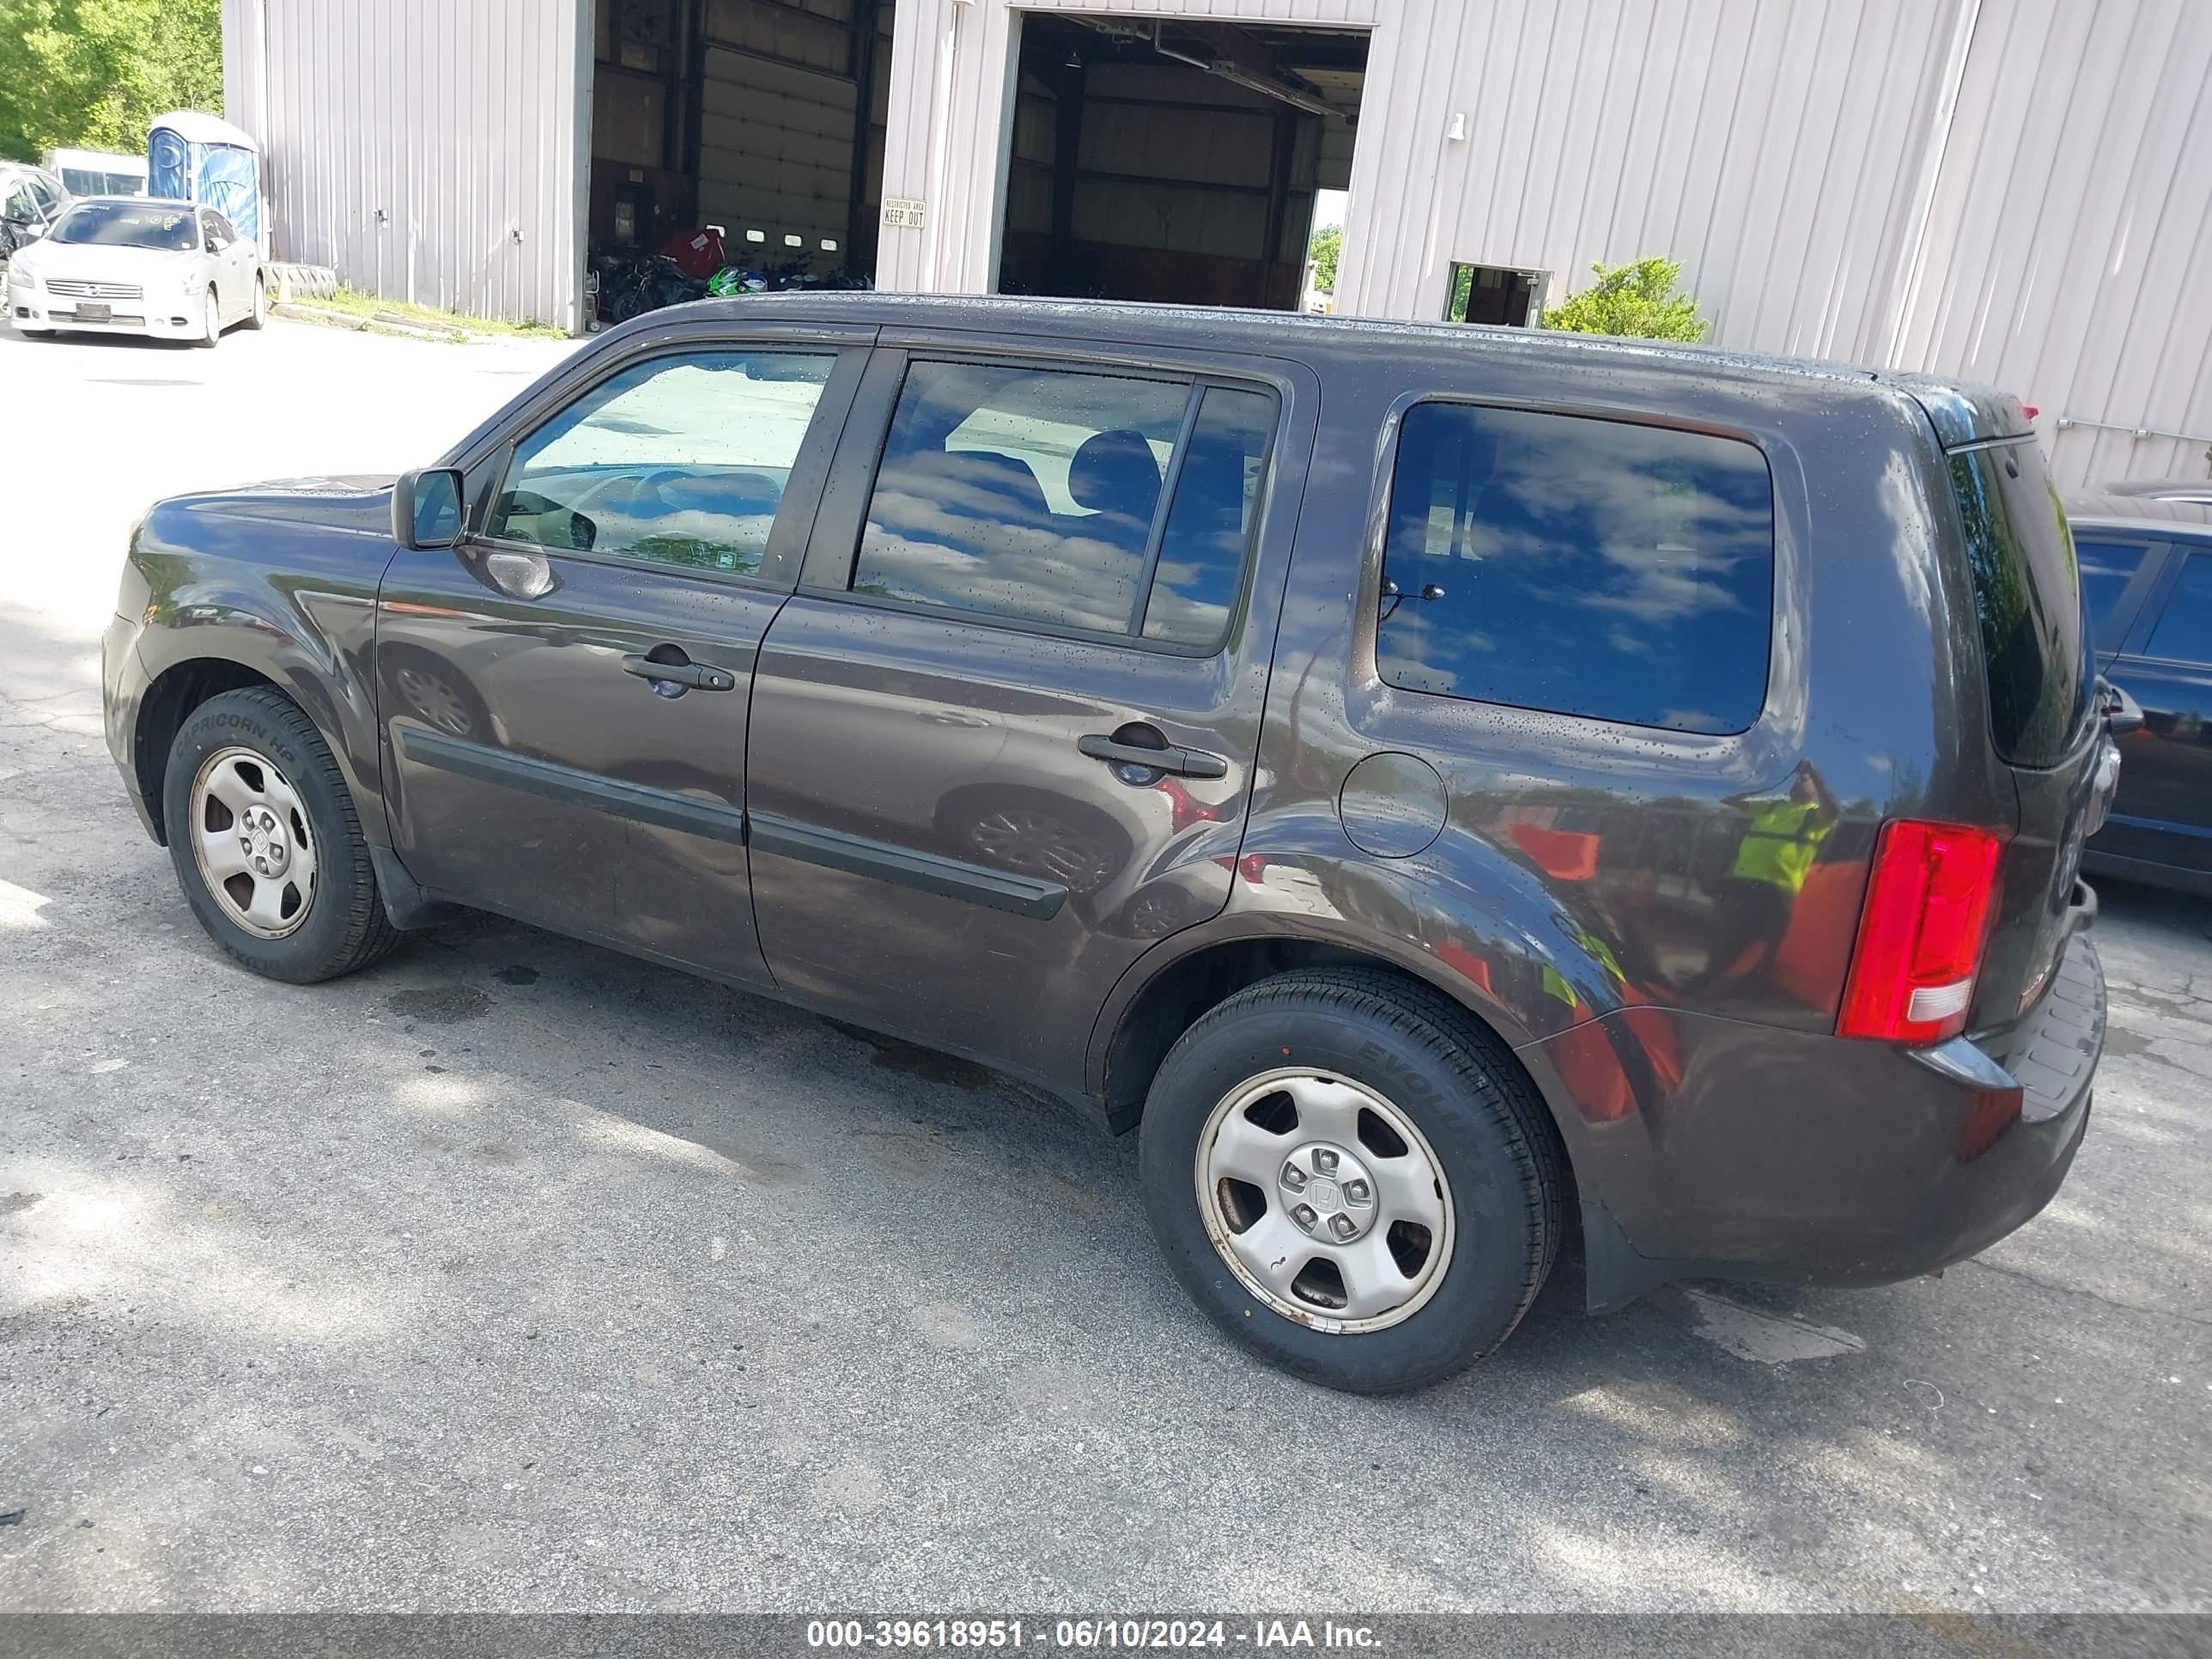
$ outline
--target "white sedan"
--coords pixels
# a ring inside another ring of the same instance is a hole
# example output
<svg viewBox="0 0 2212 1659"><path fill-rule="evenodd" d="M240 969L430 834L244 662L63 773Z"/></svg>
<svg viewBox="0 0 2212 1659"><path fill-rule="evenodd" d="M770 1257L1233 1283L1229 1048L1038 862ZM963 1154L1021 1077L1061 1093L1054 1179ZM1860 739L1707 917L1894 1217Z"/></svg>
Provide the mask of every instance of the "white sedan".
<svg viewBox="0 0 2212 1659"><path fill-rule="evenodd" d="M33 336L66 330L129 333L215 345L224 328L240 321L258 329L267 314L264 278L257 246L241 238L221 214L203 204L143 198L96 198L76 201L42 238L14 254L7 270L7 312L17 331Z"/></svg>

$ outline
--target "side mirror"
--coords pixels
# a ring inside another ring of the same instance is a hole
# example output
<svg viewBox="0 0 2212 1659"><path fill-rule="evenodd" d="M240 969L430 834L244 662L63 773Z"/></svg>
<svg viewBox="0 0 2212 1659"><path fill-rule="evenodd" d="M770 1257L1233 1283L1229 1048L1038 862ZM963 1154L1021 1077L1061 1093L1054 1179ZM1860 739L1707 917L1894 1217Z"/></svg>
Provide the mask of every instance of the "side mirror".
<svg viewBox="0 0 2212 1659"><path fill-rule="evenodd" d="M453 469L423 469L402 475L394 484L392 500L392 531L395 541L404 548L423 550L453 547L460 540L464 521L461 473Z"/></svg>

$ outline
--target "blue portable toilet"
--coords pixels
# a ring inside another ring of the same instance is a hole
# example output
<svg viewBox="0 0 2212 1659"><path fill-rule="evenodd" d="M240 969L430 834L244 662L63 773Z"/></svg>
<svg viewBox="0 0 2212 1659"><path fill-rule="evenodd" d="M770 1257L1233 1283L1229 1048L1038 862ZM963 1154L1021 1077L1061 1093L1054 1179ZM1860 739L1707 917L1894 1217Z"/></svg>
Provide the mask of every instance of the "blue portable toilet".
<svg viewBox="0 0 2212 1659"><path fill-rule="evenodd" d="M261 246L263 228L258 144L251 136L212 115L185 110L161 116L150 123L148 144L148 196L157 198L195 201L214 208L246 240Z"/></svg>

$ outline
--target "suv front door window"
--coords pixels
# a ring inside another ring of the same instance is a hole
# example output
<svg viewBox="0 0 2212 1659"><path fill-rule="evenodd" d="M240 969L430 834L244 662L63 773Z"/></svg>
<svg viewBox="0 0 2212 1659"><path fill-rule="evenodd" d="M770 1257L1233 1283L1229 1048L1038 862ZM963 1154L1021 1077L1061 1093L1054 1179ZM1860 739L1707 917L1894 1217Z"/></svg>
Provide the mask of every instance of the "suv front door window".
<svg viewBox="0 0 2212 1659"><path fill-rule="evenodd" d="M489 522L493 538L655 564L757 576L781 497L835 362L830 356L808 354L720 352L646 361L613 376L521 443Z"/></svg>

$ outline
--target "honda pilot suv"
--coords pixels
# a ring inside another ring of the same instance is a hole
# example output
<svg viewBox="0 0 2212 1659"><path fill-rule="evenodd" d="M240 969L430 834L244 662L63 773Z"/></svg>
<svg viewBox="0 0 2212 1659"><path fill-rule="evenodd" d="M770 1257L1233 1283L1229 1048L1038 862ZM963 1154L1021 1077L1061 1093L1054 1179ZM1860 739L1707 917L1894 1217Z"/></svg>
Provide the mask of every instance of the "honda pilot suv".
<svg viewBox="0 0 2212 1659"><path fill-rule="evenodd" d="M1223 1329L1291 1372L1355 1391L1423 1385L1488 1354L1523 1316L1571 1234L1594 1310L1687 1274L1867 1285L1938 1270L2004 1237L2051 1199L2084 1136L2106 1006L2079 860L2118 770L2086 648L2074 550L2021 408L2008 398L1921 378L1542 333L990 300L779 295L659 311L597 339L426 469L399 478L295 481L166 501L137 530L104 654L107 735L131 794L210 936L250 970L301 983L358 970L456 905L496 912L990 1064L1138 1133L1144 1205L1170 1271Z"/></svg>

